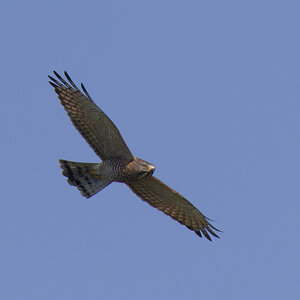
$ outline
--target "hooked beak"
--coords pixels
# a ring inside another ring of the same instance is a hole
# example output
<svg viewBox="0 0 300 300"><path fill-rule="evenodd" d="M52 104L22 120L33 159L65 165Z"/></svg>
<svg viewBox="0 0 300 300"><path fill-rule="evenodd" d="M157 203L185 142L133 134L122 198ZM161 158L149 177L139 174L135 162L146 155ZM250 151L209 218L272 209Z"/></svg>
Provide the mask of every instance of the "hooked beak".
<svg viewBox="0 0 300 300"><path fill-rule="evenodd" d="M155 170L155 166L151 165L149 169L149 173L152 175L153 174Z"/></svg>

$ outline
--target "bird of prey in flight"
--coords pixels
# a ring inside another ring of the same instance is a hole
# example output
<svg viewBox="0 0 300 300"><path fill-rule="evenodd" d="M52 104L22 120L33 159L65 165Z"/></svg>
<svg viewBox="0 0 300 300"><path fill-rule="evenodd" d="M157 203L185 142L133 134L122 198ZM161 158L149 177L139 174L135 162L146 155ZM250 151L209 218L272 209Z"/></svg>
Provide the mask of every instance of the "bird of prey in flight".
<svg viewBox="0 0 300 300"><path fill-rule="evenodd" d="M105 113L95 104L82 83L80 91L65 71L66 80L54 71L56 79L50 76L49 83L53 86L56 93L73 124L94 151L102 161L97 163L76 162L63 160L59 160L63 175L67 177L70 185L76 186L84 197L89 198L113 182L119 182L124 183L139 197L152 206L160 210L202 237L202 233L209 240L211 240L210 234L218 238L218 236L213 230L218 231L201 212L180 194L155 177L153 175L155 168L153 164L136 157L132 154L117 128Z"/></svg>

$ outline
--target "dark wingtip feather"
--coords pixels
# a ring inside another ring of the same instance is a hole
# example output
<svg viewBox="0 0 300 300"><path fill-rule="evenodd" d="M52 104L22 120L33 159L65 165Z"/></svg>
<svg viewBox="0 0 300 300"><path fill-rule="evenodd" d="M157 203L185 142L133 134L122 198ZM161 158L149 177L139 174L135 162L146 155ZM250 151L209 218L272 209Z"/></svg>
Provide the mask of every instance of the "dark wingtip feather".
<svg viewBox="0 0 300 300"><path fill-rule="evenodd" d="M56 76L60 79L61 76L54 70L53 71L53 72L55 75Z"/></svg>
<svg viewBox="0 0 300 300"><path fill-rule="evenodd" d="M201 228L198 230L194 230L195 233L201 238L202 238L202 233L209 241L213 241L212 240L209 234L217 238L221 238L209 227L211 227L217 231L219 232L223 232L214 227L208 222L206 223L209 223L204 226L206 227ZM193 228L189 226L186 227L192 230L193 230Z"/></svg>
<svg viewBox="0 0 300 300"><path fill-rule="evenodd" d="M205 237L210 241L211 241L211 237L209 235L206 230L206 228L201 229L202 232Z"/></svg>
<svg viewBox="0 0 300 300"><path fill-rule="evenodd" d="M202 237L202 235L200 231L194 231L201 239Z"/></svg>
<svg viewBox="0 0 300 300"><path fill-rule="evenodd" d="M223 232L222 231L216 228L210 223L208 221L208 225L213 229L219 232Z"/></svg>
<svg viewBox="0 0 300 300"><path fill-rule="evenodd" d="M68 73L65 71L64 70L64 75L65 75L67 79L76 91L78 91L79 90L75 84L72 80Z"/></svg>
<svg viewBox="0 0 300 300"><path fill-rule="evenodd" d="M216 228L209 222L208 223L210 226L211 227L215 230L219 232L223 232L222 231ZM207 217L205 217L205 219L212 222L216 222L216 220L211 219Z"/></svg>
<svg viewBox="0 0 300 300"><path fill-rule="evenodd" d="M81 87L87 97L91 100L92 100L84 85L82 84L84 83L81 83Z"/></svg>
<svg viewBox="0 0 300 300"><path fill-rule="evenodd" d="M202 230L203 235L210 241L212 241L210 237L204 229L204 231ZM194 231L201 239L202 237L202 235L200 230L198 231Z"/></svg>
<svg viewBox="0 0 300 300"><path fill-rule="evenodd" d="M67 82L55 71L53 71L53 72L58 79L67 87L71 88L71 86L67 83L69 82Z"/></svg>
<svg viewBox="0 0 300 300"><path fill-rule="evenodd" d="M62 84L54 78L52 76L48 75L49 79L53 81L57 86L62 86Z"/></svg>
<svg viewBox="0 0 300 300"><path fill-rule="evenodd" d="M51 84L54 88L58 88L58 86L54 83L50 81L48 81L50 85Z"/></svg>
<svg viewBox="0 0 300 300"><path fill-rule="evenodd" d="M220 238L215 232L211 230L212 229L208 227L206 228L210 234L217 238Z"/></svg>
<svg viewBox="0 0 300 300"><path fill-rule="evenodd" d="M69 81L72 82L72 80L67 72L68 71L64 71L64 74Z"/></svg>

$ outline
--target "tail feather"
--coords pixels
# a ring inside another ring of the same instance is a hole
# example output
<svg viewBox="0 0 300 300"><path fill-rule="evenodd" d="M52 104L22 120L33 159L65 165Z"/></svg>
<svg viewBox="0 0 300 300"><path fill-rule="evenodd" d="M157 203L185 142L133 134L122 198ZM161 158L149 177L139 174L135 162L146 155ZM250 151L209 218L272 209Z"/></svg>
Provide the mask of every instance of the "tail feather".
<svg viewBox="0 0 300 300"><path fill-rule="evenodd" d="M84 197L88 198L92 196L104 188L111 183L111 181L101 178L101 175L99 173L99 169L100 163L92 163L74 162L63 160L59 160L60 166L63 170L62 174L68 178L68 183L71 185L76 186Z"/></svg>

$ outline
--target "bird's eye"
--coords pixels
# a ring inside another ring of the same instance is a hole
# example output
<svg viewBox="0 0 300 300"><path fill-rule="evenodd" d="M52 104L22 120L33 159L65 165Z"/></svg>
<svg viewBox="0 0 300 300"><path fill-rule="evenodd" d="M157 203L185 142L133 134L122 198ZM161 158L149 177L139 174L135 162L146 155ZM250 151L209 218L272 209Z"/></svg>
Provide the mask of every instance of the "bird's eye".
<svg viewBox="0 0 300 300"><path fill-rule="evenodd" d="M147 170L147 166L143 166L143 169L146 170Z"/></svg>

